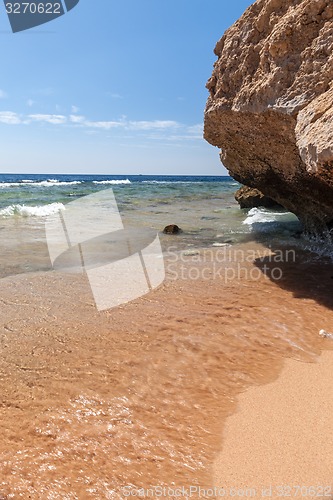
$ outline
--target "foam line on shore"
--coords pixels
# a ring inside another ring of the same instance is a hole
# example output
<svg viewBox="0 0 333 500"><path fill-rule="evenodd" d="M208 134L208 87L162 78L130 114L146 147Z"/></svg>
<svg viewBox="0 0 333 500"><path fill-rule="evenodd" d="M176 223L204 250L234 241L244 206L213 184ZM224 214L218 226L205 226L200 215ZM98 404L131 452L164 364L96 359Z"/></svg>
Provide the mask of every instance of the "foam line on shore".
<svg viewBox="0 0 333 500"><path fill-rule="evenodd" d="M61 203L53 203L45 205L37 206L29 206L17 204L11 205L4 208L0 210L0 217L22 216L23 217L44 217L55 214L61 210L65 210L65 206Z"/></svg>

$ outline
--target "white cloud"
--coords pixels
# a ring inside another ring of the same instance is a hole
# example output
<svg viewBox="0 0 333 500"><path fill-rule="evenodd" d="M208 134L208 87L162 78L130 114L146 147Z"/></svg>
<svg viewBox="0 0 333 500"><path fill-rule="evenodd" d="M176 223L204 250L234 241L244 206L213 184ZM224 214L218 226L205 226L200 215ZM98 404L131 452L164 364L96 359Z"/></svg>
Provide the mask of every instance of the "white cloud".
<svg viewBox="0 0 333 500"><path fill-rule="evenodd" d="M99 128L107 130L114 128L122 127L126 126L126 123L121 121L90 121L86 120L83 124L88 127Z"/></svg>
<svg viewBox="0 0 333 500"><path fill-rule="evenodd" d="M182 125L175 121L165 121L161 120L145 121L127 121L125 117L120 120L114 121L93 121L85 119L79 122L86 127L97 128L108 130L115 128L122 128L128 130L144 131L153 130L177 129Z"/></svg>
<svg viewBox="0 0 333 500"><path fill-rule="evenodd" d="M66 116L62 115L42 114L31 114L33 115L29 115L29 118L33 120L41 122L45 122L56 125L66 123L67 119Z"/></svg>
<svg viewBox="0 0 333 500"><path fill-rule="evenodd" d="M79 108L77 106L73 105L72 104L71 111L74 115L75 114L79 112Z"/></svg>
<svg viewBox="0 0 333 500"><path fill-rule="evenodd" d="M181 134L175 135L175 134L167 137L168 140L173 142L186 141L193 141L202 140L203 142L203 138L202 135L185 134Z"/></svg>
<svg viewBox="0 0 333 500"><path fill-rule="evenodd" d="M7 93L4 91L0 89L0 99L4 99L8 97Z"/></svg>
<svg viewBox="0 0 333 500"><path fill-rule="evenodd" d="M110 96L114 99L123 99L123 96L117 93L111 93Z"/></svg>
<svg viewBox="0 0 333 500"><path fill-rule="evenodd" d="M83 124L85 121L85 117L81 115L71 115L70 114L69 119L72 123L76 123Z"/></svg>
<svg viewBox="0 0 333 500"><path fill-rule="evenodd" d="M26 106L32 107L33 106L35 102L31 99L28 99L26 104L28 105Z"/></svg>
<svg viewBox="0 0 333 500"><path fill-rule="evenodd" d="M202 140L203 128L203 124L187 125L181 123L173 120L147 120L131 121L125 115L117 120L91 120L82 115L74 113L68 115L58 114L36 114L21 115L11 111L0 111L0 123L12 125L21 124L47 123L56 126L73 126L85 129L87 133L97 133L101 131L122 130L123 132L122 136L128 139L131 135L136 138L139 133L141 141L144 138L155 141L158 140L168 143L168 142L193 141ZM30 100L26 104L34 104L34 101ZM78 108L72 106L72 110L78 111Z"/></svg>
<svg viewBox="0 0 333 500"><path fill-rule="evenodd" d="M23 122L22 121L19 115L16 113L9 111L0 111L0 123L8 124L13 125L20 124Z"/></svg>
<svg viewBox="0 0 333 500"><path fill-rule="evenodd" d="M144 130L163 129L178 128L181 126L178 122L174 121L167 121L156 120L152 121L132 121L128 124L130 129L137 130Z"/></svg>

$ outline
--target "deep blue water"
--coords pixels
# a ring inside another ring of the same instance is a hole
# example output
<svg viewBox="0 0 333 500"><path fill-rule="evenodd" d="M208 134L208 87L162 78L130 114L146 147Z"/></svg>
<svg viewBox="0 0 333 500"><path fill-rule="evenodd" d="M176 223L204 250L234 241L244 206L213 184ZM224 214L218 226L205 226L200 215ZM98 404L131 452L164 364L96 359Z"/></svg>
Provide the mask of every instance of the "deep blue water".
<svg viewBox="0 0 333 500"><path fill-rule="evenodd" d="M63 182L79 181L86 182L91 182L95 180L101 181L110 180L124 180L128 179L133 183L137 183L149 181L168 182L207 182L211 183L220 182L236 182L228 176L175 176L153 175L103 175L63 174L0 174L0 183L6 182L7 183L20 182L23 180L30 179L36 182L51 179L56 179Z"/></svg>

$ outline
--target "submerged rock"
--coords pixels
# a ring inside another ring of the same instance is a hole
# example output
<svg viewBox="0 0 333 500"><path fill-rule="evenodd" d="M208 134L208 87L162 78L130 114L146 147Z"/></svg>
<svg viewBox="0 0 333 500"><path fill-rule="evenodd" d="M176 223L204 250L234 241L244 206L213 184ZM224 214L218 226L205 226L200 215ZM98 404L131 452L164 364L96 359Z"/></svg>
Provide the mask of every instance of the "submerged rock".
<svg viewBox="0 0 333 500"><path fill-rule="evenodd" d="M309 234L332 236L333 223L333 0L257 0L225 34L214 48L218 58L212 76L206 85L210 92L205 113L205 137L208 142L221 148L221 160L235 179L245 185L256 188L298 216Z"/></svg>
<svg viewBox="0 0 333 500"><path fill-rule="evenodd" d="M236 201L237 201L242 209L252 208L259 207L272 208L277 207L281 208L281 205L274 200L266 196L261 192L257 189L246 186L242 186L239 190L236 191L235 196Z"/></svg>
<svg viewBox="0 0 333 500"><path fill-rule="evenodd" d="M181 229L178 225L172 224L171 225L167 225L163 230L163 233L168 234L177 234L183 231Z"/></svg>

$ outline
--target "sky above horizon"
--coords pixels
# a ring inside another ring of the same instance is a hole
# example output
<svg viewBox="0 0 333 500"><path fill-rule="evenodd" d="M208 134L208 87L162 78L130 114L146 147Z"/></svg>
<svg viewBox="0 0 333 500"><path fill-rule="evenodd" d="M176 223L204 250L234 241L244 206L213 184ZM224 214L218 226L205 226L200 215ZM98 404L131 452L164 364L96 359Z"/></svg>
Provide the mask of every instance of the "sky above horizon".
<svg viewBox="0 0 333 500"><path fill-rule="evenodd" d="M3 43L0 85L0 124L1 144L0 173L48 173L188 175L226 175L226 171L220 161L218 149L206 143L202 137L204 107L208 94L205 85L211 74L216 57L213 52L214 46L224 32L253 2L248 0L234 2L194 0L171 0L158 2L154 0L91 1L80 0L79 4L64 16L36 28L12 34L3 1L0 5L0 36Z"/></svg>

